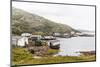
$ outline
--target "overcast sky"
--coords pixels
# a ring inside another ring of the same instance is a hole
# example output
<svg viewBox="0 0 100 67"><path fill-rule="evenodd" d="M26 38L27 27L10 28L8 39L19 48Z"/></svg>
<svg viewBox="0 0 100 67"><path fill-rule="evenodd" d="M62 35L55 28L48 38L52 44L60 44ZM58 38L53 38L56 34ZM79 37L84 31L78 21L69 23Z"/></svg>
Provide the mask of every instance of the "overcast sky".
<svg viewBox="0 0 100 67"><path fill-rule="evenodd" d="M12 2L12 6L16 8L22 9L28 12L39 15L40 16L42 16L48 19L58 23L66 24L76 29L93 30L91 31L95 30L95 7L83 6L68 5L53 4L36 3L22 2Z"/></svg>

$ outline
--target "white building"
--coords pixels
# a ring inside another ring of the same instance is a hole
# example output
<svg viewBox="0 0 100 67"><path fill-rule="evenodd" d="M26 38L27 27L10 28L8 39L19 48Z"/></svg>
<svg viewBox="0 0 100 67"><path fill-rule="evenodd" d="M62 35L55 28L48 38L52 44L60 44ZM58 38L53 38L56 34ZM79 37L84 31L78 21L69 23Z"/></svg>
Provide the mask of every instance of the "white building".
<svg viewBox="0 0 100 67"><path fill-rule="evenodd" d="M23 37L19 39L17 43L18 46L25 46L25 44L28 44L28 37Z"/></svg>
<svg viewBox="0 0 100 67"><path fill-rule="evenodd" d="M12 45L23 46L25 46L25 43L28 44L28 37L29 37L33 34L27 33L22 33L21 36L12 36Z"/></svg>

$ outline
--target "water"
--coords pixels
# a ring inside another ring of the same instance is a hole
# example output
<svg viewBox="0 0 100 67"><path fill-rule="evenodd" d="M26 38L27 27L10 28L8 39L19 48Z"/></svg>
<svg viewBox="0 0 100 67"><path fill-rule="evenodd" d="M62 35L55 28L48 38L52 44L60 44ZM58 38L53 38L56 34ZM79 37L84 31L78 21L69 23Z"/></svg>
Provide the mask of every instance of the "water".
<svg viewBox="0 0 100 67"><path fill-rule="evenodd" d="M70 38L58 38L59 41L60 39L60 45L61 43L60 48L60 53L59 51L58 55L67 56L65 55L70 56L79 56L80 55L79 51L94 51L95 49L95 38L93 37L74 37Z"/></svg>

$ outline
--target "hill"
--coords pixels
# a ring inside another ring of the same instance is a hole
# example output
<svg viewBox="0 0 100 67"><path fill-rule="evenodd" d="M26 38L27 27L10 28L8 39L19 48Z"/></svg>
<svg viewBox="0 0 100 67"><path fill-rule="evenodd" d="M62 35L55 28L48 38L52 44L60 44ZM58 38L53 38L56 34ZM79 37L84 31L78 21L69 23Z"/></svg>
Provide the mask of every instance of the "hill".
<svg viewBox="0 0 100 67"><path fill-rule="evenodd" d="M72 31L76 31L74 29L67 25L54 22L45 18L35 14L27 12L23 10L19 9L13 7L12 10L12 34L17 34L18 35L25 32L29 32L30 33L35 32L39 32L50 33L55 32L64 33L65 32L70 33Z"/></svg>

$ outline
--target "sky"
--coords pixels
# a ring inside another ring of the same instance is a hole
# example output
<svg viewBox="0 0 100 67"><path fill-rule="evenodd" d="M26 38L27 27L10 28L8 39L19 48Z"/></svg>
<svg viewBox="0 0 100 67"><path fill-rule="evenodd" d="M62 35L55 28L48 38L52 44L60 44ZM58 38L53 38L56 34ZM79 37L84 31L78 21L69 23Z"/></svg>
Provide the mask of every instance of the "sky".
<svg viewBox="0 0 100 67"><path fill-rule="evenodd" d="M51 4L37 3L22 2L17 2L13 1L12 4L13 7L21 9L31 13L36 14L40 16L44 17L52 21L59 23L66 24L72 27L73 28L77 29L88 30L95 31L95 7L85 6L68 5L55 4Z"/></svg>

